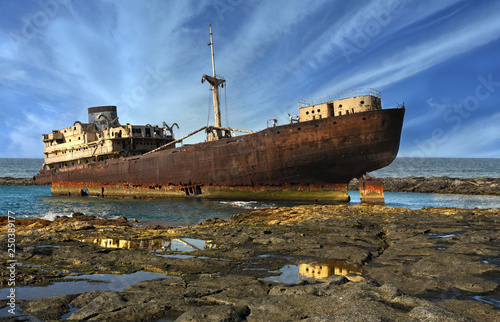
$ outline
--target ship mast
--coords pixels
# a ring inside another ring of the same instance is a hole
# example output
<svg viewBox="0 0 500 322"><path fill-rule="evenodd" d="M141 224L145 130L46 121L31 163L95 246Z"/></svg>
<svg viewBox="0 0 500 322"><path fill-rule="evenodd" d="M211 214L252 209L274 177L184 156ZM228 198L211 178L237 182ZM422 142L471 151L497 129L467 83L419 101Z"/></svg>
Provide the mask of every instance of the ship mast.
<svg viewBox="0 0 500 322"><path fill-rule="evenodd" d="M210 41L208 44L211 48L212 60L212 64L213 76L209 76L204 74L202 80L202 84L206 80L212 85L211 89L213 93L214 110L215 122L216 138L213 139L219 139L222 137L221 120L220 111L219 90L219 86L223 87L224 85L225 79L219 76L219 78L216 76L215 69L214 48L213 43L213 37L212 33L211 24L210 25Z"/></svg>

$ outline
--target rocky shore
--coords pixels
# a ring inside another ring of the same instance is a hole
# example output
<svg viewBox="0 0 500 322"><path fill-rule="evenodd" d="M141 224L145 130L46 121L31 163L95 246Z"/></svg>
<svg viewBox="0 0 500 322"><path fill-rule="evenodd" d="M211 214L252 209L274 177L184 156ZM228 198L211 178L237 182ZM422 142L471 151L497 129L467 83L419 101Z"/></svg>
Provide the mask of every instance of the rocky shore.
<svg viewBox="0 0 500 322"><path fill-rule="evenodd" d="M387 177L382 178L384 185L384 191L389 192L406 192L427 193L450 194L483 195L491 195L500 196L500 178L461 178L439 177ZM349 190L358 190L358 183L356 179L353 179L349 185Z"/></svg>
<svg viewBox="0 0 500 322"><path fill-rule="evenodd" d="M25 186L32 185L48 185L50 184L36 182L33 178L22 178L4 177L0 177L0 185L21 185Z"/></svg>
<svg viewBox="0 0 500 322"><path fill-rule="evenodd" d="M59 218L52 222L40 219L16 221L16 260L23 264L16 267L16 287L45 285L63 281L68 284L66 294L29 300L16 300L24 317L33 317L44 320L59 320L120 321L125 320L148 321L294 321L500 321L500 234L500 209L470 210L450 208L430 208L419 210L363 205L310 205L263 209L234 216L228 220L213 219L192 227L139 227L123 218L112 221L79 214ZM67 276L92 278L92 274L119 274L126 276L143 271L160 273L158 279L142 281L113 290L80 291ZM0 217L1 247L8 249L7 217ZM6 265L8 253L2 252L1 287L6 287L9 275Z"/></svg>

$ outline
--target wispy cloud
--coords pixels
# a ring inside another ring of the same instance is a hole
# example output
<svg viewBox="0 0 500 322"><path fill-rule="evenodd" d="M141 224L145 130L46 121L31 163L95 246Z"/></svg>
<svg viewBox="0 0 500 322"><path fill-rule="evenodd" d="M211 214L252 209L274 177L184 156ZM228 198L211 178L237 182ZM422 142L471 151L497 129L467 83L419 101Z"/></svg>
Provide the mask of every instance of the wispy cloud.
<svg viewBox="0 0 500 322"><path fill-rule="evenodd" d="M361 87L369 85L379 88L392 84L426 70L442 62L496 40L500 39L500 22L497 18L497 15L492 13L490 16L483 17L479 20L463 24L455 29L446 31L433 36L433 35L428 36L426 41L409 46L386 57L380 60L381 64L370 66L363 64L363 71L356 67L353 76L343 79L342 84L348 88L355 87ZM340 77L337 77L325 86L327 88L335 85L340 81Z"/></svg>
<svg viewBox="0 0 500 322"><path fill-rule="evenodd" d="M406 156L421 157L498 157L500 142L500 127L497 126L500 121L500 112L491 116L481 118L471 122L462 124L447 130L439 127L439 135L425 137L417 141L415 146L402 151L402 155Z"/></svg>
<svg viewBox="0 0 500 322"><path fill-rule="evenodd" d="M78 119L86 121L86 107L101 105L117 105L121 122L158 124L177 122L182 127L176 135L183 135L206 124L209 101L209 87L199 82L203 73L211 73L208 23L213 22L217 72L226 77L230 125L239 128L261 129L268 119L278 117L282 123L288 120L287 113L297 114L296 100L329 94L334 91L360 87L391 88L413 77L420 77L424 81L433 77L432 68L492 43L498 43L500 32L500 4L453 0L436 2L396 1L313 1L220 1L215 4L211 1L90 1L69 1L51 15L35 2L25 7L16 4L13 18L0 20L0 86L0 107L5 127L0 144L11 147L22 144L16 124L29 124L36 132L23 142L26 147L22 155L40 156L43 148L39 138L41 133L68 126ZM9 35L16 34L22 37L23 19L32 17L38 12L45 12L48 18L33 37L13 43ZM442 122L439 109L435 107L407 119L405 128L411 130L429 122ZM427 104L442 104L437 87ZM356 49L351 56L346 57L342 44L348 44ZM417 102L406 102L414 106L426 106L426 97ZM449 101L454 102L464 99L458 94ZM483 70L477 70L475 76L487 73ZM8 154L22 154L2 148Z"/></svg>

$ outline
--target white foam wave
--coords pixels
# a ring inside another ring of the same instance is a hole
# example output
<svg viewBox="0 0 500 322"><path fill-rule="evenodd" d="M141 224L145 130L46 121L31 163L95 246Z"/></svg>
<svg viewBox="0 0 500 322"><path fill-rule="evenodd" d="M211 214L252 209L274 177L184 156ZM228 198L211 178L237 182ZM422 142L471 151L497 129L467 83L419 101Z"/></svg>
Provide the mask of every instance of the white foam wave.
<svg viewBox="0 0 500 322"><path fill-rule="evenodd" d="M72 217L72 214L61 213L55 212L49 210L49 211L45 213L40 215L39 218L46 220L53 221L58 217L66 216L67 217Z"/></svg>
<svg viewBox="0 0 500 322"><path fill-rule="evenodd" d="M238 208L247 209L260 209L264 208L273 207L272 206L268 204L264 204L260 202L254 201L221 201L221 203L227 205Z"/></svg>

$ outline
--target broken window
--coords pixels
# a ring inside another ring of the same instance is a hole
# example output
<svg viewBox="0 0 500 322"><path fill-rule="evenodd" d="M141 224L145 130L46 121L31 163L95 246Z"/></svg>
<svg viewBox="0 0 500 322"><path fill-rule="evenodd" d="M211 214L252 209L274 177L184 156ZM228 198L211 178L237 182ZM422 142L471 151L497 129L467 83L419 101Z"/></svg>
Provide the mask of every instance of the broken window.
<svg viewBox="0 0 500 322"><path fill-rule="evenodd" d="M334 115L334 104L332 103L328 103L327 106L329 116Z"/></svg>

